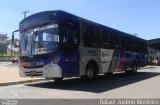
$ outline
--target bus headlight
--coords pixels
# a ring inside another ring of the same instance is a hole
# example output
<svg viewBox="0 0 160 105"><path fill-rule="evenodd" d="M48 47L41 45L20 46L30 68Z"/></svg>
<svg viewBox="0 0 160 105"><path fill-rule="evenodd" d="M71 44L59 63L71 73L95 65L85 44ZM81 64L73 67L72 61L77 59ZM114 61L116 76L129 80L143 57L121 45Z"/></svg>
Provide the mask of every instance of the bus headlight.
<svg viewBox="0 0 160 105"><path fill-rule="evenodd" d="M60 58L61 57L58 57L56 58L51 62L44 67L47 69L48 69L54 65L52 64L57 64L59 62Z"/></svg>
<svg viewBox="0 0 160 105"><path fill-rule="evenodd" d="M58 57L54 59L53 62L55 64L59 62L60 58L61 57Z"/></svg>

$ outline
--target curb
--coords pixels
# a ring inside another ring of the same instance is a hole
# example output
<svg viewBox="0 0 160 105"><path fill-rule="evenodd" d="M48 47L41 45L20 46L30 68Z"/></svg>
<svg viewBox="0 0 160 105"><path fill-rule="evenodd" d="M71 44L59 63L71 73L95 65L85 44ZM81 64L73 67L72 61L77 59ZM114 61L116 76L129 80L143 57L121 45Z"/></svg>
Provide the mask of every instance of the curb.
<svg viewBox="0 0 160 105"><path fill-rule="evenodd" d="M0 88L2 86L6 86L20 84L30 83L34 82L45 81L47 79L35 79L33 80L28 80L16 81L3 83L0 83Z"/></svg>
<svg viewBox="0 0 160 105"><path fill-rule="evenodd" d="M157 67L159 66L145 66L147 67L143 67L143 69L152 69Z"/></svg>

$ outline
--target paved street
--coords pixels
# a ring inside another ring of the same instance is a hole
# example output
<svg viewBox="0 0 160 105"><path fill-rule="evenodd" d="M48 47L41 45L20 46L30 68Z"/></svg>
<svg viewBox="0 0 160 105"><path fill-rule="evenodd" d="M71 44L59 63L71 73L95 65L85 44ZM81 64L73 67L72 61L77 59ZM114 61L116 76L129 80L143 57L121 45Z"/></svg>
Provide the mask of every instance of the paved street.
<svg viewBox="0 0 160 105"><path fill-rule="evenodd" d="M0 87L0 98L12 98L17 99L22 98L33 99L37 99L41 98L46 99L83 99L90 99L111 98L109 99L116 98L120 99L127 98L139 99L154 98L159 99L160 97L160 67L155 67L157 68L151 68L140 70L139 70L138 74L131 75L121 74L115 74L108 77L102 76L101 76L96 80L93 82L85 82L79 79L73 79L65 80L59 83L52 81L39 82L35 83L16 85Z"/></svg>
<svg viewBox="0 0 160 105"><path fill-rule="evenodd" d="M19 76L19 72L18 65L17 63L13 64L10 62L0 62L0 86L6 86L15 84L28 83L34 81L39 81L43 79L37 78L24 77L26 78L23 77L23 78Z"/></svg>

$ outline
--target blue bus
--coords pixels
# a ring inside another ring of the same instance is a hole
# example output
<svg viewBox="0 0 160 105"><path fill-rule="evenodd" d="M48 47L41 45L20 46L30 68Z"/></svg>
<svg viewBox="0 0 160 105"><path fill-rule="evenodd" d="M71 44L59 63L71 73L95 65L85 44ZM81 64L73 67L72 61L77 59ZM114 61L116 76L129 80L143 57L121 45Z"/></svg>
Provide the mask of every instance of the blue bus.
<svg viewBox="0 0 160 105"><path fill-rule="evenodd" d="M34 14L22 20L19 25L19 29L13 32L12 37L12 43L20 49L19 63L20 77L33 77L52 78L55 80L61 80L67 77L86 77L89 79L95 78L98 74L105 74L117 72L131 72L136 73L138 68L147 65L147 41L143 39L117 30L94 22L87 20L64 11L58 10L51 11L46 11ZM19 33L19 45L15 44L14 40L16 31Z"/></svg>

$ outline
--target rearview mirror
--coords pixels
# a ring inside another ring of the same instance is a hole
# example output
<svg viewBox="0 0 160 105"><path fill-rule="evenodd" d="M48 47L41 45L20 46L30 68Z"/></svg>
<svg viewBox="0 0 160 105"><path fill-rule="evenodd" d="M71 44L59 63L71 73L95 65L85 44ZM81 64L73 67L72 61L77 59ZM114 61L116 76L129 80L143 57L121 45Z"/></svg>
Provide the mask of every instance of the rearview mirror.
<svg viewBox="0 0 160 105"><path fill-rule="evenodd" d="M12 43L15 47L19 47L19 30L15 30L17 31L13 31L12 34Z"/></svg>

